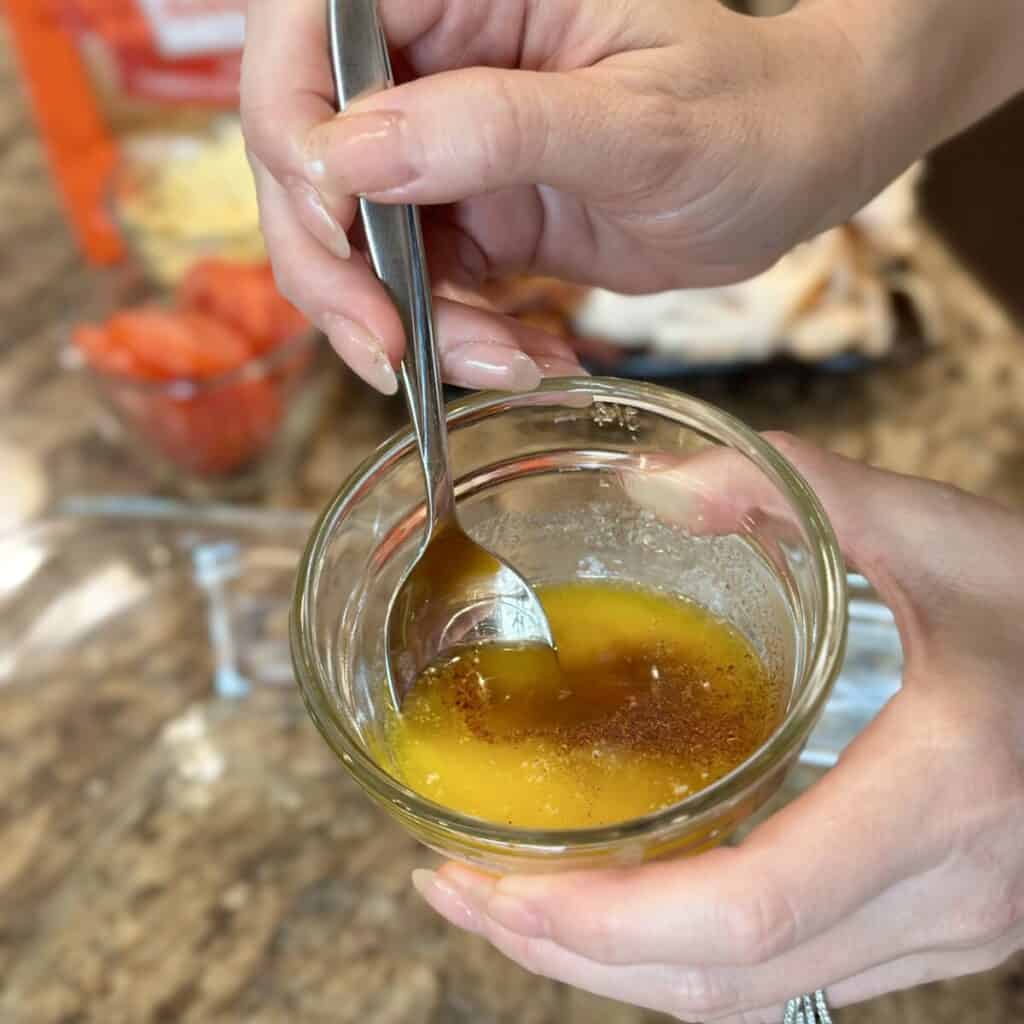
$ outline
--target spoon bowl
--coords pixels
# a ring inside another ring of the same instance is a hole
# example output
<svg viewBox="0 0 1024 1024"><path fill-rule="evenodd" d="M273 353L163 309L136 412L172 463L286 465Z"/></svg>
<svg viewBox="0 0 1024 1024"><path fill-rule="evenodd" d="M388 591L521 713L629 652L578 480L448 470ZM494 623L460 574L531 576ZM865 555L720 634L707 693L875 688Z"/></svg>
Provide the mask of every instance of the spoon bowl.
<svg viewBox="0 0 1024 1024"><path fill-rule="evenodd" d="M418 211L412 206L375 204L362 199L360 207L371 263L394 303L405 330L407 349L401 376L427 485L427 524L421 553L398 587L388 609L385 627L385 662L389 694L395 710L400 712L403 698L424 668L459 648L487 642L510 648L540 646L556 657L550 629L541 604L521 574L468 536L459 523L449 457L447 427L433 322L432 299ZM332 65L339 105L342 110L356 98L393 86L393 74L375 0L328 0L328 27Z"/></svg>
<svg viewBox="0 0 1024 1024"><path fill-rule="evenodd" d="M385 626L385 648L388 684L397 707L422 671L431 664L455 654L458 650L482 644L495 644L505 647L550 649L552 660L556 659L550 628L537 596L518 571L473 540L455 523L433 535L401 582L388 607Z"/></svg>

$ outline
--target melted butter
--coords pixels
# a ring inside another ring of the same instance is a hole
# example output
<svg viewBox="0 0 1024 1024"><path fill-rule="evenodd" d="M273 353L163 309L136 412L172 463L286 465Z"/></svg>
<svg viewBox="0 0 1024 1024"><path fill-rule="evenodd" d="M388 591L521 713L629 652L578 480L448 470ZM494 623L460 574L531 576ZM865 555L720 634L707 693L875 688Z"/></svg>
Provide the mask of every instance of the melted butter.
<svg viewBox="0 0 1024 1024"><path fill-rule="evenodd" d="M580 828L620 822L664 808L711 784L745 760L770 734L781 716L781 689L740 633L697 605L672 596L621 585L586 582L544 587L538 590L558 648L557 662L545 650L488 646L467 649L423 672L405 699L402 716L389 723L387 735L396 774L408 787L440 804L477 818L519 827Z"/></svg>

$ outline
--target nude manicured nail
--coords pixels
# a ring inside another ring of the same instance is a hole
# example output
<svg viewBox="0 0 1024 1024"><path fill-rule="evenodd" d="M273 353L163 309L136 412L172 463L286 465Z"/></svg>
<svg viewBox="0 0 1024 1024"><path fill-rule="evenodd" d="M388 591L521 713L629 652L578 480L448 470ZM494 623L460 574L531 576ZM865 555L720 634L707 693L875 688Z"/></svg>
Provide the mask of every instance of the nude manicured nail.
<svg viewBox="0 0 1024 1024"><path fill-rule="evenodd" d="M444 918L457 926L469 931L478 932L480 928L480 909L472 900L467 900L460 890L434 871L419 869L412 873L413 886L428 904Z"/></svg>
<svg viewBox="0 0 1024 1024"><path fill-rule="evenodd" d="M476 906L483 907L494 892L498 880L493 877L460 865L449 865L437 878L461 893L463 897Z"/></svg>
<svg viewBox="0 0 1024 1024"><path fill-rule="evenodd" d="M521 935L536 937L545 937L549 930L547 920L531 903L508 891L509 880L502 882L477 872L454 866L437 876L437 880L451 887L459 898L507 929Z"/></svg>
<svg viewBox="0 0 1024 1024"><path fill-rule="evenodd" d="M323 318L322 326L339 355L350 368L369 385L385 395L395 395L398 390L398 378L382 344L367 328L345 317L335 314L329 314Z"/></svg>
<svg viewBox="0 0 1024 1024"><path fill-rule="evenodd" d="M485 342L471 342L460 346L450 352L446 360L446 375L450 381L458 386L476 389L492 389L520 392L531 391L538 387L542 378L541 371L533 359L518 349L508 348Z"/></svg>
<svg viewBox="0 0 1024 1024"><path fill-rule="evenodd" d="M549 933L548 921L535 907L518 896L503 890L502 885L497 879L459 866L450 866L441 873L414 871L413 884L428 902L448 919L461 926L477 931L481 917L486 916L509 930L525 936L544 937ZM463 920L473 922L466 925Z"/></svg>
<svg viewBox="0 0 1024 1024"><path fill-rule="evenodd" d="M306 146L305 173L310 182L326 194L363 195L386 192L404 186L416 178L417 172L411 142L406 131L404 114L387 111L343 114L313 130L309 135Z"/></svg>
<svg viewBox="0 0 1024 1024"><path fill-rule="evenodd" d="M537 356L533 359L545 378L587 376L586 372L579 363L574 360L565 357L551 356L553 357Z"/></svg>
<svg viewBox="0 0 1024 1024"><path fill-rule="evenodd" d="M312 185L301 179L294 178L287 180L286 185L293 205L299 218L305 227L331 252L340 259L348 260L351 255L351 247L346 233L329 209L323 197Z"/></svg>
<svg viewBox="0 0 1024 1024"><path fill-rule="evenodd" d="M541 913L520 899L504 892L499 889L487 904L487 916L500 925L519 935L536 938L548 937L549 928L546 920Z"/></svg>

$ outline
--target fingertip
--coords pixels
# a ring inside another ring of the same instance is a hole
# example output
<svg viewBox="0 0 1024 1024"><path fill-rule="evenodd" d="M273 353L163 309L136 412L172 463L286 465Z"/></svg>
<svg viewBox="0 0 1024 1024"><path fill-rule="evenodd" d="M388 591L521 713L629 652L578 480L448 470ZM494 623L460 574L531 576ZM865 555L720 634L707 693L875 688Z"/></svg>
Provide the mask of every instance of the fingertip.
<svg viewBox="0 0 1024 1024"><path fill-rule="evenodd" d="M571 348L564 340L510 317L479 306L440 298L435 305L442 344L443 368L447 378L458 386L520 392L535 390L544 378L580 375L584 373Z"/></svg>
<svg viewBox="0 0 1024 1024"><path fill-rule="evenodd" d="M533 359L518 349L486 342L469 342L446 350L442 358L445 377L454 385L471 389L492 389L511 392L527 392L535 390L542 380L542 371Z"/></svg>
<svg viewBox="0 0 1024 1024"><path fill-rule="evenodd" d="M445 877L434 871L420 869L412 872L412 885L428 905L447 921L455 926L478 934L481 930L480 912L471 902L466 900L462 892L448 881Z"/></svg>
<svg viewBox="0 0 1024 1024"><path fill-rule="evenodd" d="M319 191L302 178L289 177L284 183L292 207L298 219L305 229L336 257L346 261L353 255L347 234L339 218L329 209L326 201Z"/></svg>
<svg viewBox="0 0 1024 1024"><path fill-rule="evenodd" d="M474 902L482 904L489 899L499 881L492 876L455 862L450 862L442 867L438 873L439 877L458 889Z"/></svg>
<svg viewBox="0 0 1024 1024"><path fill-rule="evenodd" d="M404 347L404 332L395 307L365 260L358 258L341 259L331 254L326 245L311 232L296 211L291 194L256 161L261 223L276 281L281 294L304 313L327 336L340 356L356 373L383 394L392 395L398 391L397 373ZM339 239L336 244L341 247L345 244Z"/></svg>
<svg viewBox="0 0 1024 1024"><path fill-rule="evenodd" d="M304 142L304 175L311 184L329 198L345 194L384 196L408 184L419 175L410 158L405 116L398 110L354 110L350 109L314 127Z"/></svg>
<svg viewBox="0 0 1024 1024"><path fill-rule="evenodd" d="M366 326L340 314L328 313L322 319L322 326L332 346L349 368L366 383L385 396L393 396L398 392L399 384L395 369L382 341Z"/></svg>
<svg viewBox="0 0 1024 1024"><path fill-rule="evenodd" d="M431 891L437 875L435 871L427 869L415 869L411 875L411 881L415 890L422 896L426 898Z"/></svg>

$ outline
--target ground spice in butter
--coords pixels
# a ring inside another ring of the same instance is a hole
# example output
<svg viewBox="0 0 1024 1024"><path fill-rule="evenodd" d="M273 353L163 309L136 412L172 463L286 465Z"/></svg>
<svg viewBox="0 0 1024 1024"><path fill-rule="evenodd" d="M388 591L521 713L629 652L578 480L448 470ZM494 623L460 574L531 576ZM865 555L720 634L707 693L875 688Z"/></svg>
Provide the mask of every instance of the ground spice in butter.
<svg viewBox="0 0 1024 1024"><path fill-rule="evenodd" d="M467 650L425 671L406 698L402 716L389 725L388 739L395 768L406 785L439 803L482 819L525 827L574 828L619 822L665 807L702 788L733 769L760 746L779 722L783 690L739 633L703 609L679 598L631 587L598 583L576 583L539 589L560 652L557 665L546 652L485 647Z"/></svg>

